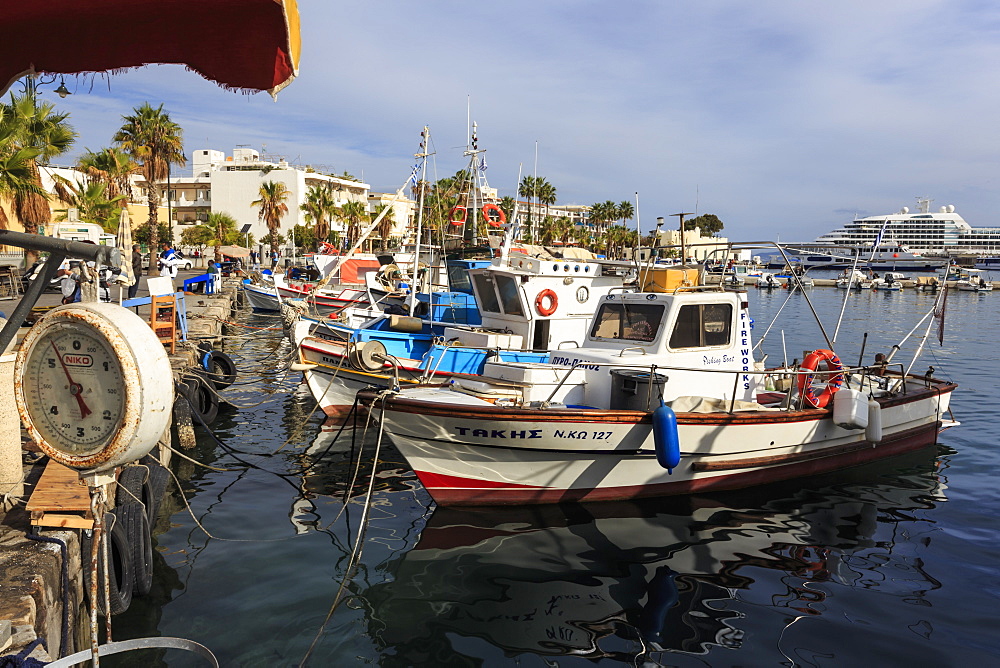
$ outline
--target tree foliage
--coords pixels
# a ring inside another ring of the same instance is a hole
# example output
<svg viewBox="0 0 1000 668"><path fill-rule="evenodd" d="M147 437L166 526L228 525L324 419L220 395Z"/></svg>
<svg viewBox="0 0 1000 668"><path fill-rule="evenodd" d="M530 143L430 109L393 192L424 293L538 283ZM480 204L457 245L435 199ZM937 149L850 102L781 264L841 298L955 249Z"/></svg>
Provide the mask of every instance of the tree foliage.
<svg viewBox="0 0 1000 668"><path fill-rule="evenodd" d="M286 188L285 184L279 181L265 181L260 186L258 191L259 199L252 202L250 206L259 207L259 220L264 222L269 232L268 237L272 254L279 249L277 239L281 220L288 212L287 199L292 193Z"/></svg>
<svg viewBox="0 0 1000 668"><path fill-rule="evenodd" d="M183 152L182 130L163 109L163 104L154 109L148 102L133 109L134 114L122 116L123 124L113 138L123 152L140 166L139 170L145 179L148 193L149 218L145 227L150 247L154 249L158 246L160 225L158 219L158 209L160 201L160 182L168 177L171 164L183 165L187 162ZM156 253L150 253L150 273L156 268Z"/></svg>
<svg viewBox="0 0 1000 668"><path fill-rule="evenodd" d="M692 230L696 227L700 228L701 237L711 237L721 232L724 227L723 222L714 214L704 214L694 218L684 221L684 230Z"/></svg>
<svg viewBox="0 0 1000 668"><path fill-rule="evenodd" d="M38 103L33 83L29 81L24 94L20 96L11 95L9 103L0 103L0 155L7 163L6 168L13 171L2 186L11 198L14 212L27 233L37 233L39 226L47 224L51 219L48 196L41 187L42 181L38 166L67 151L75 141L77 134L67 122L68 113L56 113L51 103ZM26 254L27 261L33 261L37 256L36 252L28 250Z"/></svg>

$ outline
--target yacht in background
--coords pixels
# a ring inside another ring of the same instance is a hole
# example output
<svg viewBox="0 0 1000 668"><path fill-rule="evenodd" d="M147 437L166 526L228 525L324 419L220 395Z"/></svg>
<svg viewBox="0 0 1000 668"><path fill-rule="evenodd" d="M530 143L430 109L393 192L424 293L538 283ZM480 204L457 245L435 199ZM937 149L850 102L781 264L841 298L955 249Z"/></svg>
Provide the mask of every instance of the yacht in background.
<svg viewBox="0 0 1000 668"><path fill-rule="evenodd" d="M919 197L914 212L905 206L896 213L857 218L841 227L819 237L812 243L800 245L800 251L791 258L793 262L807 268L829 266L846 267L854 263L854 253L860 253L858 267L880 271L934 271L942 267L947 258L959 255L971 255L1000 264L1000 227L972 227L956 210L954 205L941 206L935 213L931 211L931 198ZM768 257L768 267L779 268L785 266L781 257ZM983 270L995 267L982 266Z"/></svg>

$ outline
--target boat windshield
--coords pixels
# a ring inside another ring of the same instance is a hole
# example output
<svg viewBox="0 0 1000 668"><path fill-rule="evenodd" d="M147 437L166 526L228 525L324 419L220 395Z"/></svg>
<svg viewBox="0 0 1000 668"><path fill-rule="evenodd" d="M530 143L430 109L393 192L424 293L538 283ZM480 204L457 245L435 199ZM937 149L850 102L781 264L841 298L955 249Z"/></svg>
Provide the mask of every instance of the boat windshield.
<svg viewBox="0 0 1000 668"><path fill-rule="evenodd" d="M504 313L508 315L524 315L520 299L518 287L516 280L510 276L498 275L495 278Z"/></svg>
<svg viewBox="0 0 1000 668"><path fill-rule="evenodd" d="M474 295L471 281L469 277L468 267L460 265L448 265L448 280L449 286L452 291L459 292L471 295Z"/></svg>
<svg viewBox="0 0 1000 668"><path fill-rule="evenodd" d="M603 304L595 319L591 333L592 338L600 338L650 342L655 340L663 318L664 308L663 304L650 304L613 302Z"/></svg>
<svg viewBox="0 0 1000 668"><path fill-rule="evenodd" d="M680 307L669 345L670 349L697 348L730 345L732 326L732 304L687 304Z"/></svg>
<svg viewBox="0 0 1000 668"><path fill-rule="evenodd" d="M500 313L500 306L494 288L494 284L492 278L489 274L476 274L473 279L475 283L476 291L480 302L479 307L483 312Z"/></svg>

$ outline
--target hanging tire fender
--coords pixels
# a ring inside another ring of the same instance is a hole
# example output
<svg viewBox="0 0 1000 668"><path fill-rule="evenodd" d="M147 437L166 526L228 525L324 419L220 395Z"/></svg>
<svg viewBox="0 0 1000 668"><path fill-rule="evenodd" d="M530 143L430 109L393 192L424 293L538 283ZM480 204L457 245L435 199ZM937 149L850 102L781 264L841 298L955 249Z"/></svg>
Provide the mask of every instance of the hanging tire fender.
<svg viewBox="0 0 1000 668"><path fill-rule="evenodd" d="M118 516L118 521L124 526L129 548L128 557L130 561L133 575L133 593L140 595L148 594L152 586L153 565L152 540L148 518L143 505L139 503L128 503L116 507L115 511Z"/></svg>
<svg viewBox="0 0 1000 668"><path fill-rule="evenodd" d="M192 412L195 416L195 422L199 421L210 426L218 416L219 404L219 399L213 387L199 374L191 373L182 382L178 384L177 389L189 403Z"/></svg>
<svg viewBox="0 0 1000 668"><path fill-rule="evenodd" d="M211 350L203 354L201 362L202 367L206 373L207 378L217 391L223 390L231 386L238 378L237 368L231 357L221 351Z"/></svg>
<svg viewBox="0 0 1000 668"><path fill-rule="evenodd" d="M119 517L112 511L104 514L104 525L108 540L108 557L112 565L109 580L110 615L118 615L127 610L131 603L134 585L134 579L126 530ZM91 554L93 543L93 533L84 531L81 535L81 553L84 578L85 594L89 599L91 578ZM103 590L100 585L104 582L105 564L103 552L99 550L97 576L98 574L98 593L97 608L101 614L105 614Z"/></svg>

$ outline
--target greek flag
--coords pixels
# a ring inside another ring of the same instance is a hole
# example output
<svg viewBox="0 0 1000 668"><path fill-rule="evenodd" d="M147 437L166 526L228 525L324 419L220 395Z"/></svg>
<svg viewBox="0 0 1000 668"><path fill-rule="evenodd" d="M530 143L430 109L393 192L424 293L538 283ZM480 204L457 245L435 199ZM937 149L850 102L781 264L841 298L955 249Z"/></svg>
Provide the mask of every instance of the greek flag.
<svg viewBox="0 0 1000 668"><path fill-rule="evenodd" d="M876 248L881 245L884 234L890 222L891 221L887 219L879 231L874 241L873 248Z"/></svg>
<svg viewBox="0 0 1000 668"><path fill-rule="evenodd" d="M479 170L481 173L485 173L487 169L487 165L486 162L485 157L483 157L480 163Z"/></svg>
<svg viewBox="0 0 1000 668"><path fill-rule="evenodd" d="M411 174L407 182L415 185L419 182L417 176L419 172L420 165L419 163L414 165L411 171Z"/></svg>

